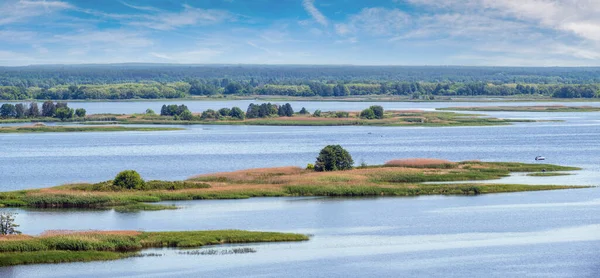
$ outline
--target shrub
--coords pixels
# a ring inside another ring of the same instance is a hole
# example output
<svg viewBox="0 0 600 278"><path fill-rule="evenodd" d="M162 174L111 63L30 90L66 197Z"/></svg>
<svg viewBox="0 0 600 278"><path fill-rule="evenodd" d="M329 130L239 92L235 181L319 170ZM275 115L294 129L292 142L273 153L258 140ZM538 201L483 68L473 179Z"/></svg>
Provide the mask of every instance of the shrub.
<svg viewBox="0 0 600 278"><path fill-rule="evenodd" d="M335 117L338 118L347 118L349 117L349 113L345 111L339 111L335 112Z"/></svg>
<svg viewBox="0 0 600 278"><path fill-rule="evenodd" d="M317 117L321 117L321 110L315 110L313 114L313 116Z"/></svg>
<svg viewBox="0 0 600 278"><path fill-rule="evenodd" d="M242 120L244 120L245 116L245 113L238 107L233 107L230 112L229 115L230 117Z"/></svg>
<svg viewBox="0 0 600 278"><path fill-rule="evenodd" d="M113 185L117 187L128 189L141 190L145 188L145 182L137 172L133 170L126 170L121 172L117 175L113 181Z"/></svg>
<svg viewBox="0 0 600 278"><path fill-rule="evenodd" d="M360 113L360 117L364 119L375 119L376 117L374 111L371 109L369 108L364 110Z"/></svg>
<svg viewBox="0 0 600 278"><path fill-rule="evenodd" d="M80 118L85 117L86 113L86 110L82 108L79 108L75 110L75 115Z"/></svg>
<svg viewBox="0 0 600 278"><path fill-rule="evenodd" d="M352 169L354 162L350 154L344 149L339 145L329 145L321 150L314 167L315 171L328 171L347 170Z"/></svg>
<svg viewBox="0 0 600 278"><path fill-rule="evenodd" d="M314 164L310 163L308 163L306 167L307 170L314 170L315 167Z"/></svg>
<svg viewBox="0 0 600 278"><path fill-rule="evenodd" d="M180 120L183 120L188 121L192 120L193 116L191 112L188 110L186 110L182 112L179 116Z"/></svg>
<svg viewBox="0 0 600 278"><path fill-rule="evenodd" d="M61 120L62 121L72 118L74 113L74 110L70 108L66 107L61 107L56 109L55 116Z"/></svg>
<svg viewBox="0 0 600 278"><path fill-rule="evenodd" d="M154 115L156 114L155 111L151 109L147 109L145 112L145 114L150 115Z"/></svg>
<svg viewBox="0 0 600 278"><path fill-rule="evenodd" d="M384 115L384 111L383 107L378 105L375 105L368 108L372 110L376 119L383 119Z"/></svg>
<svg viewBox="0 0 600 278"><path fill-rule="evenodd" d="M215 111L211 109L209 109L205 111L201 114L201 119L204 120L215 120L219 119L219 114Z"/></svg>
<svg viewBox="0 0 600 278"><path fill-rule="evenodd" d="M309 113L305 107L301 107L303 108L299 111L299 114L305 115L303 114L309 114Z"/></svg>
<svg viewBox="0 0 600 278"><path fill-rule="evenodd" d="M221 116L226 117L224 116L229 116L231 112L231 109L227 108L222 108L218 110L218 112Z"/></svg>

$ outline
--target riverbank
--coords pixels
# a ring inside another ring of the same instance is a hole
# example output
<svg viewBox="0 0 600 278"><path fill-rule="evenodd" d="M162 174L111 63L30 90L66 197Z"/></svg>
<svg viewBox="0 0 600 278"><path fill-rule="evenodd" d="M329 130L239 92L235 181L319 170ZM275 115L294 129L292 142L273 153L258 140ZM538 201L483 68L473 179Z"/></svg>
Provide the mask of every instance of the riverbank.
<svg viewBox="0 0 600 278"><path fill-rule="evenodd" d="M472 111L495 112L600 112L600 107L588 106L575 106L553 105L550 106L491 106L469 107L458 107L438 108L435 110L448 111Z"/></svg>
<svg viewBox="0 0 600 278"><path fill-rule="evenodd" d="M160 127L139 127L119 126L113 125L91 126L57 126L35 125L29 126L18 126L0 127L0 133L34 133L57 132L105 132L128 131L162 131L185 130L182 128Z"/></svg>
<svg viewBox="0 0 600 278"><path fill-rule="evenodd" d="M165 247L180 248L189 248L233 243L237 244L244 243L305 241L309 239L306 235L289 233L263 232L235 230L216 230L212 231L153 232L129 231L86 231L82 232L66 231L49 232L36 237L24 235L10 235L0 236L0 266L28 264L78 262L121 259L139 255L139 251L144 249Z"/></svg>
<svg viewBox="0 0 600 278"><path fill-rule="evenodd" d="M240 199L255 197L311 196L337 196L341 197L370 196L465 195L527 191L586 188L586 186L503 184L491 183L474 183L468 181L483 181L503 178L515 172L538 172L573 171L579 168L545 164L537 164L465 161L467 162L406 163L359 167L352 170L331 172L317 172L297 167L287 167L256 169L196 176L181 182L149 181L143 190L132 190L122 189L112 186L112 181L93 184L71 184L41 189L13 191L0 193L0 206L48 209L74 208L97 209L114 209L121 212L148 210L176 209L172 206L152 203L173 200ZM445 184L440 183L449 181L465 183Z"/></svg>

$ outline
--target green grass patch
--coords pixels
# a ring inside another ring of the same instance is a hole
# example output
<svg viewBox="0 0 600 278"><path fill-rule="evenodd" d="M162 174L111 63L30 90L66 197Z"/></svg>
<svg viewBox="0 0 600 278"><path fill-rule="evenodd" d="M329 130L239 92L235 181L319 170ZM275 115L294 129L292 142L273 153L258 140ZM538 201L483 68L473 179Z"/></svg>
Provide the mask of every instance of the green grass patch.
<svg viewBox="0 0 600 278"><path fill-rule="evenodd" d="M309 239L306 235L288 233L262 232L235 230L217 230L213 231L156 232L133 232L119 233L93 232L71 233L42 237L35 237L0 240L0 266L4 266L24 264L72 262L81 261L113 260L128 257L145 248L164 247L188 248L231 243L277 242L286 241L304 241Z"/></svg>

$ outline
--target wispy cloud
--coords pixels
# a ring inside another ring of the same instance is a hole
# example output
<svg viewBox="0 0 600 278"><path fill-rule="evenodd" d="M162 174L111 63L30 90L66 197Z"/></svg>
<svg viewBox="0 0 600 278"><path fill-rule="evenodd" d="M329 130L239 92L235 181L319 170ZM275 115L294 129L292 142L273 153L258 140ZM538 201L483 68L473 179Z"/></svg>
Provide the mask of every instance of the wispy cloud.
<svg viewBox="0 0 600 278"><path fill-rule="evenodd" d="M360 33L363 35L374 35L378 36L397 35L402 30L406 28L410 18L407 14L397 9L389 9L377 7L373 8L363 8L360 13L349 16L348 21L344 23L336 24L335 29L339 35L344 35Z"/></svg>
<svg viewBox="0 0 600 278"><path fill-rule="evenodd" d="M202 26L218 24L236 19L234 15L224 10L208 9L202 9L193 7L189 5L183 5L183 11L179 12L168 12L162 11L147 15L129 22L130 25L147 27L148 28L159 30L171 30L179 27L200 25Z"/></svg>
<svg viewBox="0 0 600 278"><path fill-rule="evenodd" d="M0 6L0 25L3 25L18 22L23 22L36 17L46 14L51 14L59 11L74 8L71 4L61 1L48 1L44 0L38 1L29 1L22 0L18 1L9 1Z"/></svg>
<svg viewBox="0 0 600 278"><path fill-rule="evenodd" d="M126 49L147 47L153 45L153 41L135 32L123 30L105 30L101 31L84 31L74 34L70 34L54 35L54 42L62 42L79 45L104 46L118 46Z"/></svg>
<svg viewBox="0 0 600 278"><path fill-rule="evenodd" d="M314 2L316 0L303 0L303 5L304 9L308 12L315 21L324 26L328 26L328 19L315 7Z"/></svg>

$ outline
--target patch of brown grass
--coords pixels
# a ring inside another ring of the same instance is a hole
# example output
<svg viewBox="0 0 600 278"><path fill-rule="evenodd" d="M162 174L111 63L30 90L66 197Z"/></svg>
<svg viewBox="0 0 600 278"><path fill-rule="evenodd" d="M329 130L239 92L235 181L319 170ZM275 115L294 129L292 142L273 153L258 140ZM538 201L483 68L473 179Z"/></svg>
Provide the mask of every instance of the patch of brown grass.
<svg viewBox="0 0 600 278"><path fill-rule="evenodd" d="M454 165L458 163L447 160L442 159L422 158L410 158L408 159L402 159L392 160L385 163L385 166L389 166L412 167L423 167L443 165Z"/></svg>
<svg viewBox="0 0 600 278"><path fill-rule="evenodd" d="M65 235L119 235L134 236L142 234L138 231L128 230L107 231L93 230L83 231L69 230L49 230L42 233L39 237L49 237Z"/></svg>
<svg viewBox="0 0 600 278"><path fill-rule="evenodd" d="M32 238L32 236L26 235L0 235L0 241L7 241L20 240L24 240Z"/></svg>

